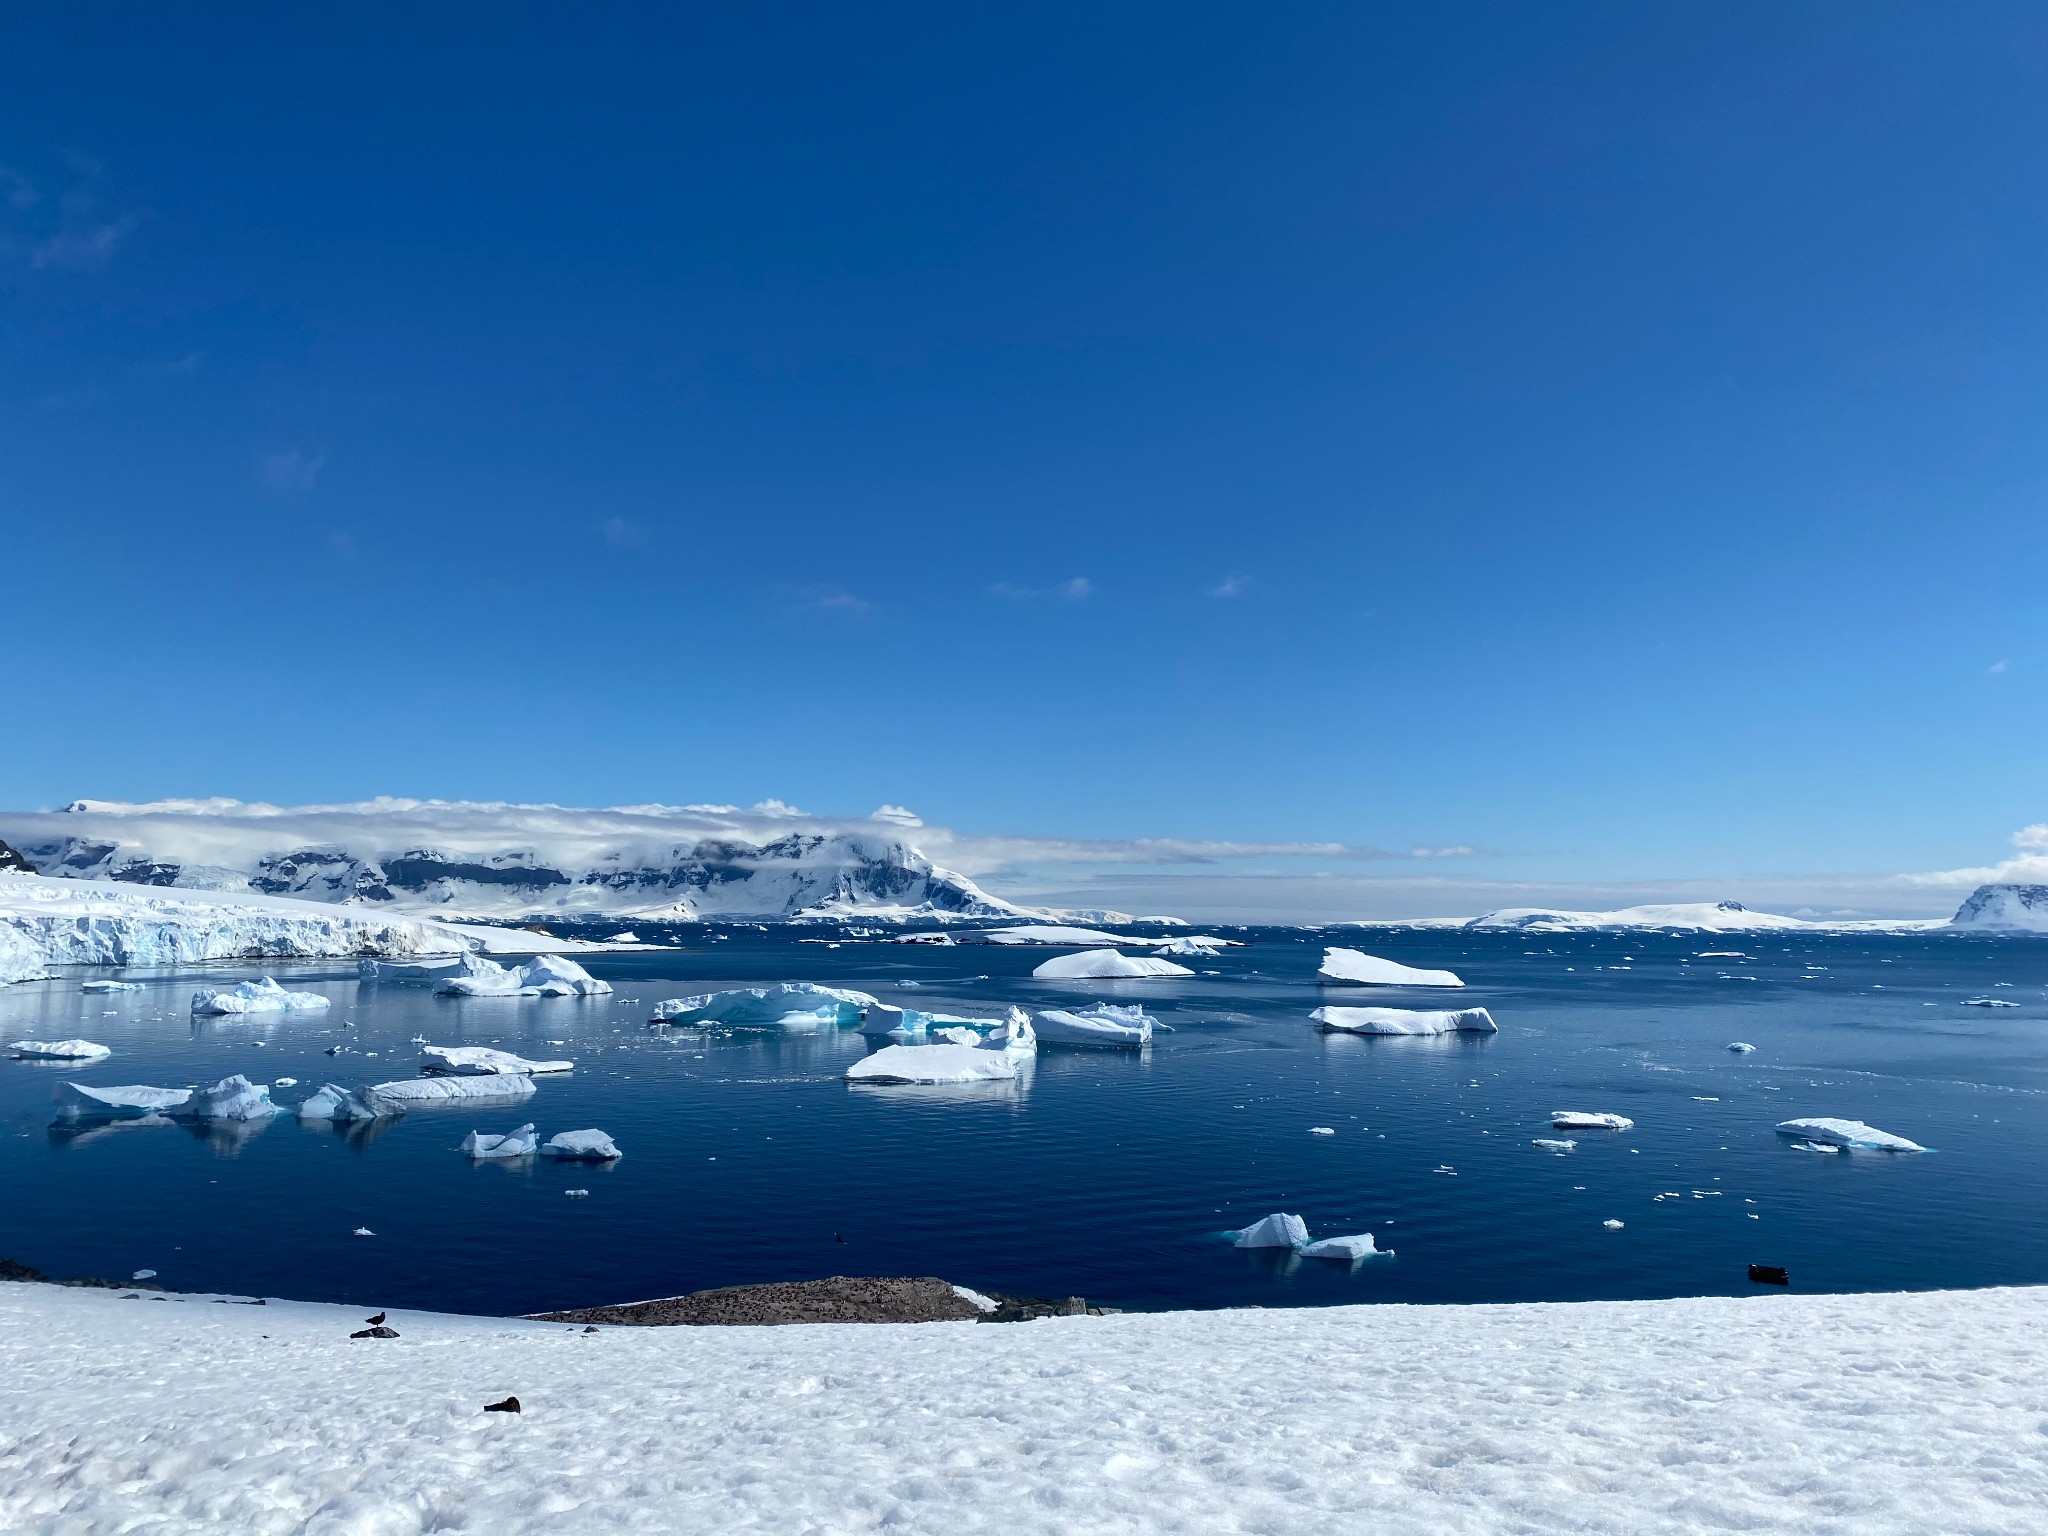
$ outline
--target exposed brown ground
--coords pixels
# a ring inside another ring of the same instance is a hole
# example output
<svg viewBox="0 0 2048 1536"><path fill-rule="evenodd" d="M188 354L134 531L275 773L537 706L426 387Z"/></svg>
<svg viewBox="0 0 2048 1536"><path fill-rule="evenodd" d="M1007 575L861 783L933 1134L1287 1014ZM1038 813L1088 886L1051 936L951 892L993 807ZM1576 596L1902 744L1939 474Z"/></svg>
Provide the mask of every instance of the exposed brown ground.
<svg viewBox="0 0 2048 1536"><path fill-rule="evenodd" d="M971 1320L980 1317L977 1307L955 1294L948 1283L935 1277L889 1278L840 1276L817 1280L728 1287L636 1303L575 1309L533 1315L541 1320L589 1324L660 1326L685 1325L763 1325L809 1323L897 1323Z"/></svg>

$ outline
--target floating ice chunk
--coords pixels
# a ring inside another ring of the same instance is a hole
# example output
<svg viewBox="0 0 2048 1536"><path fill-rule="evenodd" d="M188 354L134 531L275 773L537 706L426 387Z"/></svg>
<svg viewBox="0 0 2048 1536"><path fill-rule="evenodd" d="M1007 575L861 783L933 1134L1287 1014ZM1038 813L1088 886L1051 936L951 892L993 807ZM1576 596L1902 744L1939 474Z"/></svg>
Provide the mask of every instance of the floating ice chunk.
<svg viewBox="0 0 2048 1536"><path fill-rule="evenodd" d="M1752 1053L1757 1049L1752 1043L1737 1041L1729 1044L1726 1048L1729 1052L1741 1054Z"/></svg>
<svg viewBox="0 0 2048 1536"><path fill-rule="evenodd" d="M1370 1233L1324 1238L1308 1244L1300 1250L1303 1257L1355 1261L1376 1256L1380 1253L1371 1234Z"/></svg>
<svg viewBox="0 0 2048 1536"><path fill-rule="evenodd" d="M42 1060L92 1060L109 1056L112 1048L83 1039L74 1038L58 1041L23 1040L11 1042L7 1048L20 1058Z"/></svg>
<svg viewBox="0 0 2048 1536"><path fill-rule="evenodd" d="M1531 1144L1536 1147L1555 1154L1562 1154L1574 1151L1577 1145L1576 1139L1558 1139L1538 1138L1532 1140Z"/></svg>
<svg viewBox="0 0 2048 1536"><path fill-rule="evenodd" d="M1118 1006L1101 1003L1083 1010L1047 1010L1036 1015L1035 1027L1038 1043L1110 1047L1142 1047L1151 1040L1156 1022L1137 1005Z"/></svg>
<svg viewBox="0 0 2048 1536"><path fill-rule="evenodd" d="M1568 1111L1553 1112L1551 1122L1554 1128L1573 1130L1597 1130L1601 1129L1622 1130L1633 1129L1634 1123L1632 1119L1618 1114Z"/></svg>
<svg viewBox="0 0 2048 1536"><path fill-rule="evenodd" d="M573 1161L616 1161L623 1155L608 1134L599 1129L584 1129L557 1133L539 1148L542 1156Z"/></svg>
<svg viewBox="0 0 2048 1536"><path fill-rule="evenodd" d="M474 1160L509 1160L533 1155L537 1145L535 1126L530 1122L503 1136L472 1130L461 1143L460 1150Z"/></svg>
<svg viewBox="0 0 2048 1536"><path fill-rule="evenodd" d="M422 1073L462 1076L515 1075L535 1075L565 1073L573 1070L575 1062L566 1060L532 1061L512 1053L484 1047L443 1047L428 1045L421 1051L420 1066Z"/></svg>
<svg viewBox="0 0 2048 1536"><path fill-rule="evenodd" d="M642 942L636 932L626 931L611 936L604 942L616 944L638 944Z"/></svg>
<svg viewBox="0 0 2048 1536"><path fill-rule="evenodd" d="M435 990L442 995L483 997L538 996L548 997L606 995L613 991L609 983L592 977L579 964L560 955L538 955L517 968L504 967L475 955L462 956L453 974L440 981Z"/></svg>
<svg viewBox="0 0 2048 1536"><path fill-rule="evenodd" d="M1191 936L1172 940L1157 947L1153 953L1164 955L1173 955L1193 957L1214 958L1220 954L1219 941L1211 938Z"/></svg>
<svg viewBox="0 0 2048 1536"><path fill-rule="evenodd" d="M1309 1134L1321 1136L1332 1136L1336 1135L1335 1127L1321 1126L1313 1126L1309 1128Z"/></svg>
<svg viewBox="0 0 2048 1536"><path fill-rule="evenodd" d="M1990 1007L1995 1008L2015 1008L2021 1006L2017 1002L1985 996L1966 999L1962 1006Z"/></svg>
<svg viewBox="0 0 2048 1536"><path fill-rule="evenodd" d="M225 1122L248 1122L266 1119L281 1112L281 1107L271 1102L268 1085L255 1085L239 1073L226 1077L210 1087L193 1088L183 1102L167 1110L175 1118Z"/></svg>
<svg viewBox="0 0 2048 1536"><path fill-rule="evenodd" d="M81 985L81 991L89 994L108 993L142 989L141 983L104 979L85 980Z"/></svg>
<svg viewBox="0 0 2048 1536"><path fill-rule="evenodd" d="M1380 1035L1438 1035L1452 1033L1496 1033L1499 1029L1484 1007L1455 1010L1410 1010L1380 1007L1351 1007L1327 1005L1313 1011L1309 1017L1327 1031Z"/></svg>
<svg viewBox="0 0 2048 1536"><path fill-rule="evenodd" d="M960 1045L975 1048L981 1044L983 1037L980 1031L964 1025L942 1027L930 1030L928 1034L931 1043Z"/></svg>
<svg viewBox="0 0 2048 1536"><path fill-rule="evenodd" d="M1115 949L1086 951L1052 958L1035 967L1032 973L1035 978L1057 980L1092 979L1138 979L1194 975L1192 970L1173 962L1149 957L1130 957Z"/></svg>
<svg viewBox="0 0 2048 1536"><path fill-rule="evenodd" d="M867 993L799 981L769 987L745 988L665 1000L657 1004L653 1017L654 1024L720 1024L737 1027L833 1027L859 1024L866 1012L877 1007L877 1000Z"/></svg>
<svg viewBox="0 0 2048 1536"><path fill-rule="evenodd" d="M272 1087L290 1087L297 1086L298 1081L295 1077L281 1076L273 1079Z"/></svg>
<svg viewBox="0 0 2048 1536"><path fill-rule="evenodd" d="M1327 948L1319 973L1319 980L1325 983L1397 986L1462 987L1465 983L1451 971L1415 968L1348 948Z"/></svg>
<svg viewBox="0 0 2048 1536"><path fill-rule="evenodd" d="M1626 1224L1622 1221L1617 1219L1608 1219L1602 1222L1603 1228L1607 1230L1622 1230Z"/></svg>
<svg viewBox="0 0 2048 1536"><path fill-rule="evenodd" d="M1247 1227L1230 1234L1237 1248L1302 1248L1308 1241L1306 1224L1300 1216L1286 1213L1274 1213Z"/></svg>
<svg viewBox="0 0 2048 1536"><path fill-rule="evenodd" d="M535 1091L534 1079L521 1075L488 1075L484 1076L439 1076L396 1081L377 1085L365 1091L362 1098L374 1109L417 1109L449 1104L513 1101L530 1097Z"/></svg>
<svg viewBox="0 0 2048 1536"><path fill-rule="evenodd" d="M353 1235L361 1237L374 1237L376 1234L370 1229L366 1227L359 1227L353 1230Z"/></svg>
<svg viewBox="0 0 2048 1536"><path fill-rule="evenodd" d="M165 1088L139 1085L113 1086L88 1085L74 1082L61 1082L54 1087L53 1095L61 1117L68 1120L136 1117L162 1113L182 1106L192 1096L190 1088Z"/></svg>
<svg viewBox="0 0 2048 1536"><path fill-rule="evenodd" d="M403 961L364 959L358 963L359 980L366 983L393 983L437 981L462 972L463 958L458 955Z"/></svg>
<svg viewBox="0 0 2048 1536"><path fill-rule="evenodd" d="M1020 1007L1010 1006L1006 1018L989 1031L979 1042L979 1049L1001 1052L1011 1056L1032 1055L1037 1049L1037 1037L1028 1014Z"/></svg>
<svg viewBox="0 0 2048 1536"><path fill-rule="evenodd" d="M1780 1134L1799 1137L1818 1144L1859 1149L1904 1152L1925 1152L1926 1148L1915 1142L1877 1129L1861 1121L1826 1117L1791 1119L1776 1126Z"/></svg>
<svg viewBox="0 0 2048 1536"><path fill-rule="evenodd" d="M1017 1074L1016 1062L1008 1053L949 1043L932 1045L889 1045L853 1064L844 1074L848 1082L902 1084L952 1084L1013 1079Z"/></svg>
<svg viewBox="0 0 2048 1536"><path fill-rule="evenodd" d="M965 931L958 936L958 943L973 945L1084 947L1108 948L1127 943L1147 943L1147 940L1076 926L1038 924Z"/></svg>
<svg viewBox="0 0 2048 1536"><path fill-rule="evenodd" d="M272 977L266 976L258 980L246 981L227 991L206 990L195 993L191 1007L192 1013L206 1015L235 1015L264 1012L313 1011L329 1009L331 1000L318 992L287 990Z"/></svg>
<svg viewBox="0 0 2048 1536"><path fill-rule="evenodd" d="M373 1102L336 1084L325 1084L297 1106L297 1117L303 1122L354 1123L393 1117L404 1112L403 1106L396 1102Z"/></svg>

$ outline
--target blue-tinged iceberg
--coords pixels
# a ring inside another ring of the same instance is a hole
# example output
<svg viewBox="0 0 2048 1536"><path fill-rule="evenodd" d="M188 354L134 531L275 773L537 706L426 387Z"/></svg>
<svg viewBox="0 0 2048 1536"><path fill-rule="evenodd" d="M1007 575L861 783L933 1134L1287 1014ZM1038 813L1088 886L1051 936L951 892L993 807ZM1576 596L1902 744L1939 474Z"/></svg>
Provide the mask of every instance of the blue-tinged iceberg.
<svg viewBox="0 0 2048 1536"><path fill-rule="evenodd" d="M1362 1034L1407 1036L1422 1035L1429 1036L1453 1033L1497 1033L1498 1027L1484 1007L1456 1010L1409 1010L1379 1007L1350 1007L1327 1005L1315 1009L1309 1017L1326 1031Z"/></svg>
<svg viewBox="0 0 2048 1536"><path fill-rule="evenodd" d="M1299 1249L1308 1243L1306 1223L1299 1215L1288 1213L1274 1213L1247 1227L1231 1234L1235 1246L1242 1248L1280 1248Z"/></svg>
<svg viewBox="0 0 2048 1536"><path fill-rule="evenodd" d="M493 1134L473 1130L463 1139L459 1150L474 1160L509 1160L533 1156L536 1150L537 1138L534 1124L527 1123L506 1134Z"/></svg>
<svg viewBox="0 0 2048 1536"><path fill-rule="evenodd" d="M591 1128L557 1133L539 1147L541 1156L570 1161L613 1162L623 1155L610 1136L602 1130Z"/></svg>
<svg viewBox="0 0 2048 1536"><path fill-rule="evenodd" d="M195 993L190 1007L194 1014L220 1016L281 1012L306 1012L327 1010L332 1000L319 992L287 990L273 978L266 976L257 980L245 981L228 990L203 990Z"/></svg>
<svg viewBox="0 0 2048 1536"><path fill-rule="evenodd" d="M867 993L803 982L764 987L742 988L665 1000L657 1004L652 1020L654 1024L688 1026L715 1024L733 1027L841 1027L859 1024L867 1010L877 1006L877 1000Z"/></svg>
<svg viewBox="0 0 2048 1536"><path fill-rule="evenodd" d="M297 1107L297 1117L303 1122L355 1123L395 1117L404 1113L404 1105L396 1101L361 1095L330 1082L323 1085Z"/></svg>
<svg viewBox="0 0 2048 1536"><path fill-rule="evenodd" d="M436 994L467 997L555 997L605 995L613 992L610 983L591 977L581 965L560 955L538 955L519 967L506 967L474 955L465 955L454 972L439 981L435 988Z"/></svg>
<svg viewBox="0 0 2048 1536"><path fill-rule="evenodd" d="M56 1084L53 1094L60 1118L67 1120L128 1118L163 1114L182 1107L193 1094L191 1088L169 1088L140 1085L91 1085L69 1081Z"/></svg>
<svg viewBox="0 0 2048 1536"><path fill-rule="evenodd" d="M1879 1150L1897 1152L1925 1152L1927 1148L1908 1139L1879 1130L1861 1121L1829 1117L1791 1119L1775 1126L1779 1134L1821 1145L1864 1150Z"/></svg>
<svg viewBox="0 0 2048 1536"><path fill-rule="evenodd" d="M248 1122L268 1119L281 1111L271 1100L268 1086L253 1083L239 1073L225 1078L210 1086L192 1089L184 1100L164 1111L176 1118L213 1122Z"/></svg>
<svg viewBox="0 0 2048 1536"><path fill-rule="evenodd" d="M512 1101L531 1097L537 1089L532 1077L508 1074L476 1076L436 1076L382 1083L363 1091L362 1100L374 1109L422 1109L452 1105Z"/></svg>
<svg viewBox="0 0 2048 1536"><path fill-rule="evenodd" d="M20 1040L9 1043L6 1048L19 1059L66 1061L97 1060L109 1056L112 1049L104 1045L79 1038L55 1041Z"/></svg>
<svg viewBox="0 0 2048 1536"><path fill-rule="evenodd" d="M530 1060L513 1053L486 1047L449 1047L426 1045L421 1050L420 1067L423 1074L443 1074L455 1076L522 1075L528 1076L567 1073L574 1069L574 1062L567 1060Z"/></svg>
<svg viewBox="0 0 2048 1536"><path fill-rule="evenodd" d="M1098 1047L1142 1047L1151 1041L1156 1021L1137 1005L1120 1006L1101 1002L1089 1008L1077 1010L1045 1010L1036 1015L1035 1032L1039 1043Z"/></svg>

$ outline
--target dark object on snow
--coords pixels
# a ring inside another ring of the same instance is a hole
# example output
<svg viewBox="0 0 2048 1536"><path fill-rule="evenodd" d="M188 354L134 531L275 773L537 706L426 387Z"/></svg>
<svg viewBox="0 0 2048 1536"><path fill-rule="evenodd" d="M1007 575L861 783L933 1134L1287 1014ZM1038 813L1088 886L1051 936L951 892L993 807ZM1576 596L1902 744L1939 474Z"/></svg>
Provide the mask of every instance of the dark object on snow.
<svg viewBox="0 0 2048 1536"><path fill-rule="evenodd" d="M1019 1297L996 1293L991 1297L998 1302L997 1310L982 1315L979 1320L987 1322L1019 1322L1048 1317L1116 1315L1122 1309L1089 1305L1083 1297L1073 1296L1062 1299L1035 1297Z"/></svg>
<svg viewBox="0 0 2048 1536"><path fill-rule="evenodd" d="M499 1402L485 1405L483 1412L505 1412L519 1415L522 1411L519 1399L515 1396L510 1396Z"/></svg>
<svg viewBox="0 0 2048 1536"><path fill-rule="evenodd" d="M0 840L0 871L13 871L32 875L37 872L25 857L5 842Z"/></svg>
<svg viewBox="0 0 2048 1536"><path fill-rule="evenodd" d="M365 1319L366 1323L373 1327L383 1325L387 1320L387 1312L381 1311L376 1314Z"/></svg>
<svg viewBox="0 0 2048 1536"><path fill-rule="evenodd" d="M628 1325L761 1325L811 1323L903 1323L971 1320L981 1315L975 1304L960 1296L949 1283L937 1278L838 1277L817 1280L738 1286L643 1302L533 1314L535 1320Z"/></svg>
<svg viewBox="0 0 2048 1536"><path fill-rule="evenodd" d="M1785 1267L1772 1265L1750 1264L1748 1268L1748 1278L1752 1283L1789 1286L1789 1274Z"/></svg>
<svg viewBox="0 0 2048 1536"><path fill-rule="evenodd" d="M598 1327L594 1324L585 1326L583 1331L587 1334L593 1334L599 1332Z"/></svg>
<svg viewBox="0 0 2048 1536"><path fill-rule="evenodd" d="M392 1339L400 1337L399 1333L394 1329L380 1325L363 1329L350 1334L350 1339L362 1339L369 1338Z"/></svg>

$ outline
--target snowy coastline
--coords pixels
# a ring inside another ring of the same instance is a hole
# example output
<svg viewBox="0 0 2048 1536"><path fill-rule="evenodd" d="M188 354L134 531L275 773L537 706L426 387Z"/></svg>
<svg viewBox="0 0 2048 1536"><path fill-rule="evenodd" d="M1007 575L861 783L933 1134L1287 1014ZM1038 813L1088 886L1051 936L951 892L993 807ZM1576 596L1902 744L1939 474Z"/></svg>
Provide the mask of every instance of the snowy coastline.
<svg viewBox="0 0 2048 1536"><path fill-rule="evenodd" d="M0 1283L0 1377L9 1387L0 1444L0 1529L184 1532L486 1529L498 1536L610 1531L1227 1532L1796 1531L1861 1536L1967 1530L1989 1536L2040 1531L2048 1465L2033 1447L2048 1409L2048 1288L1639 1302L1184 1312L1024 1323L610 1329L393 1311L397 1339L350 1340L370 1309L271 1301L265 1307ZM521 1415L481 1410L513 1394Z"/></svg>

